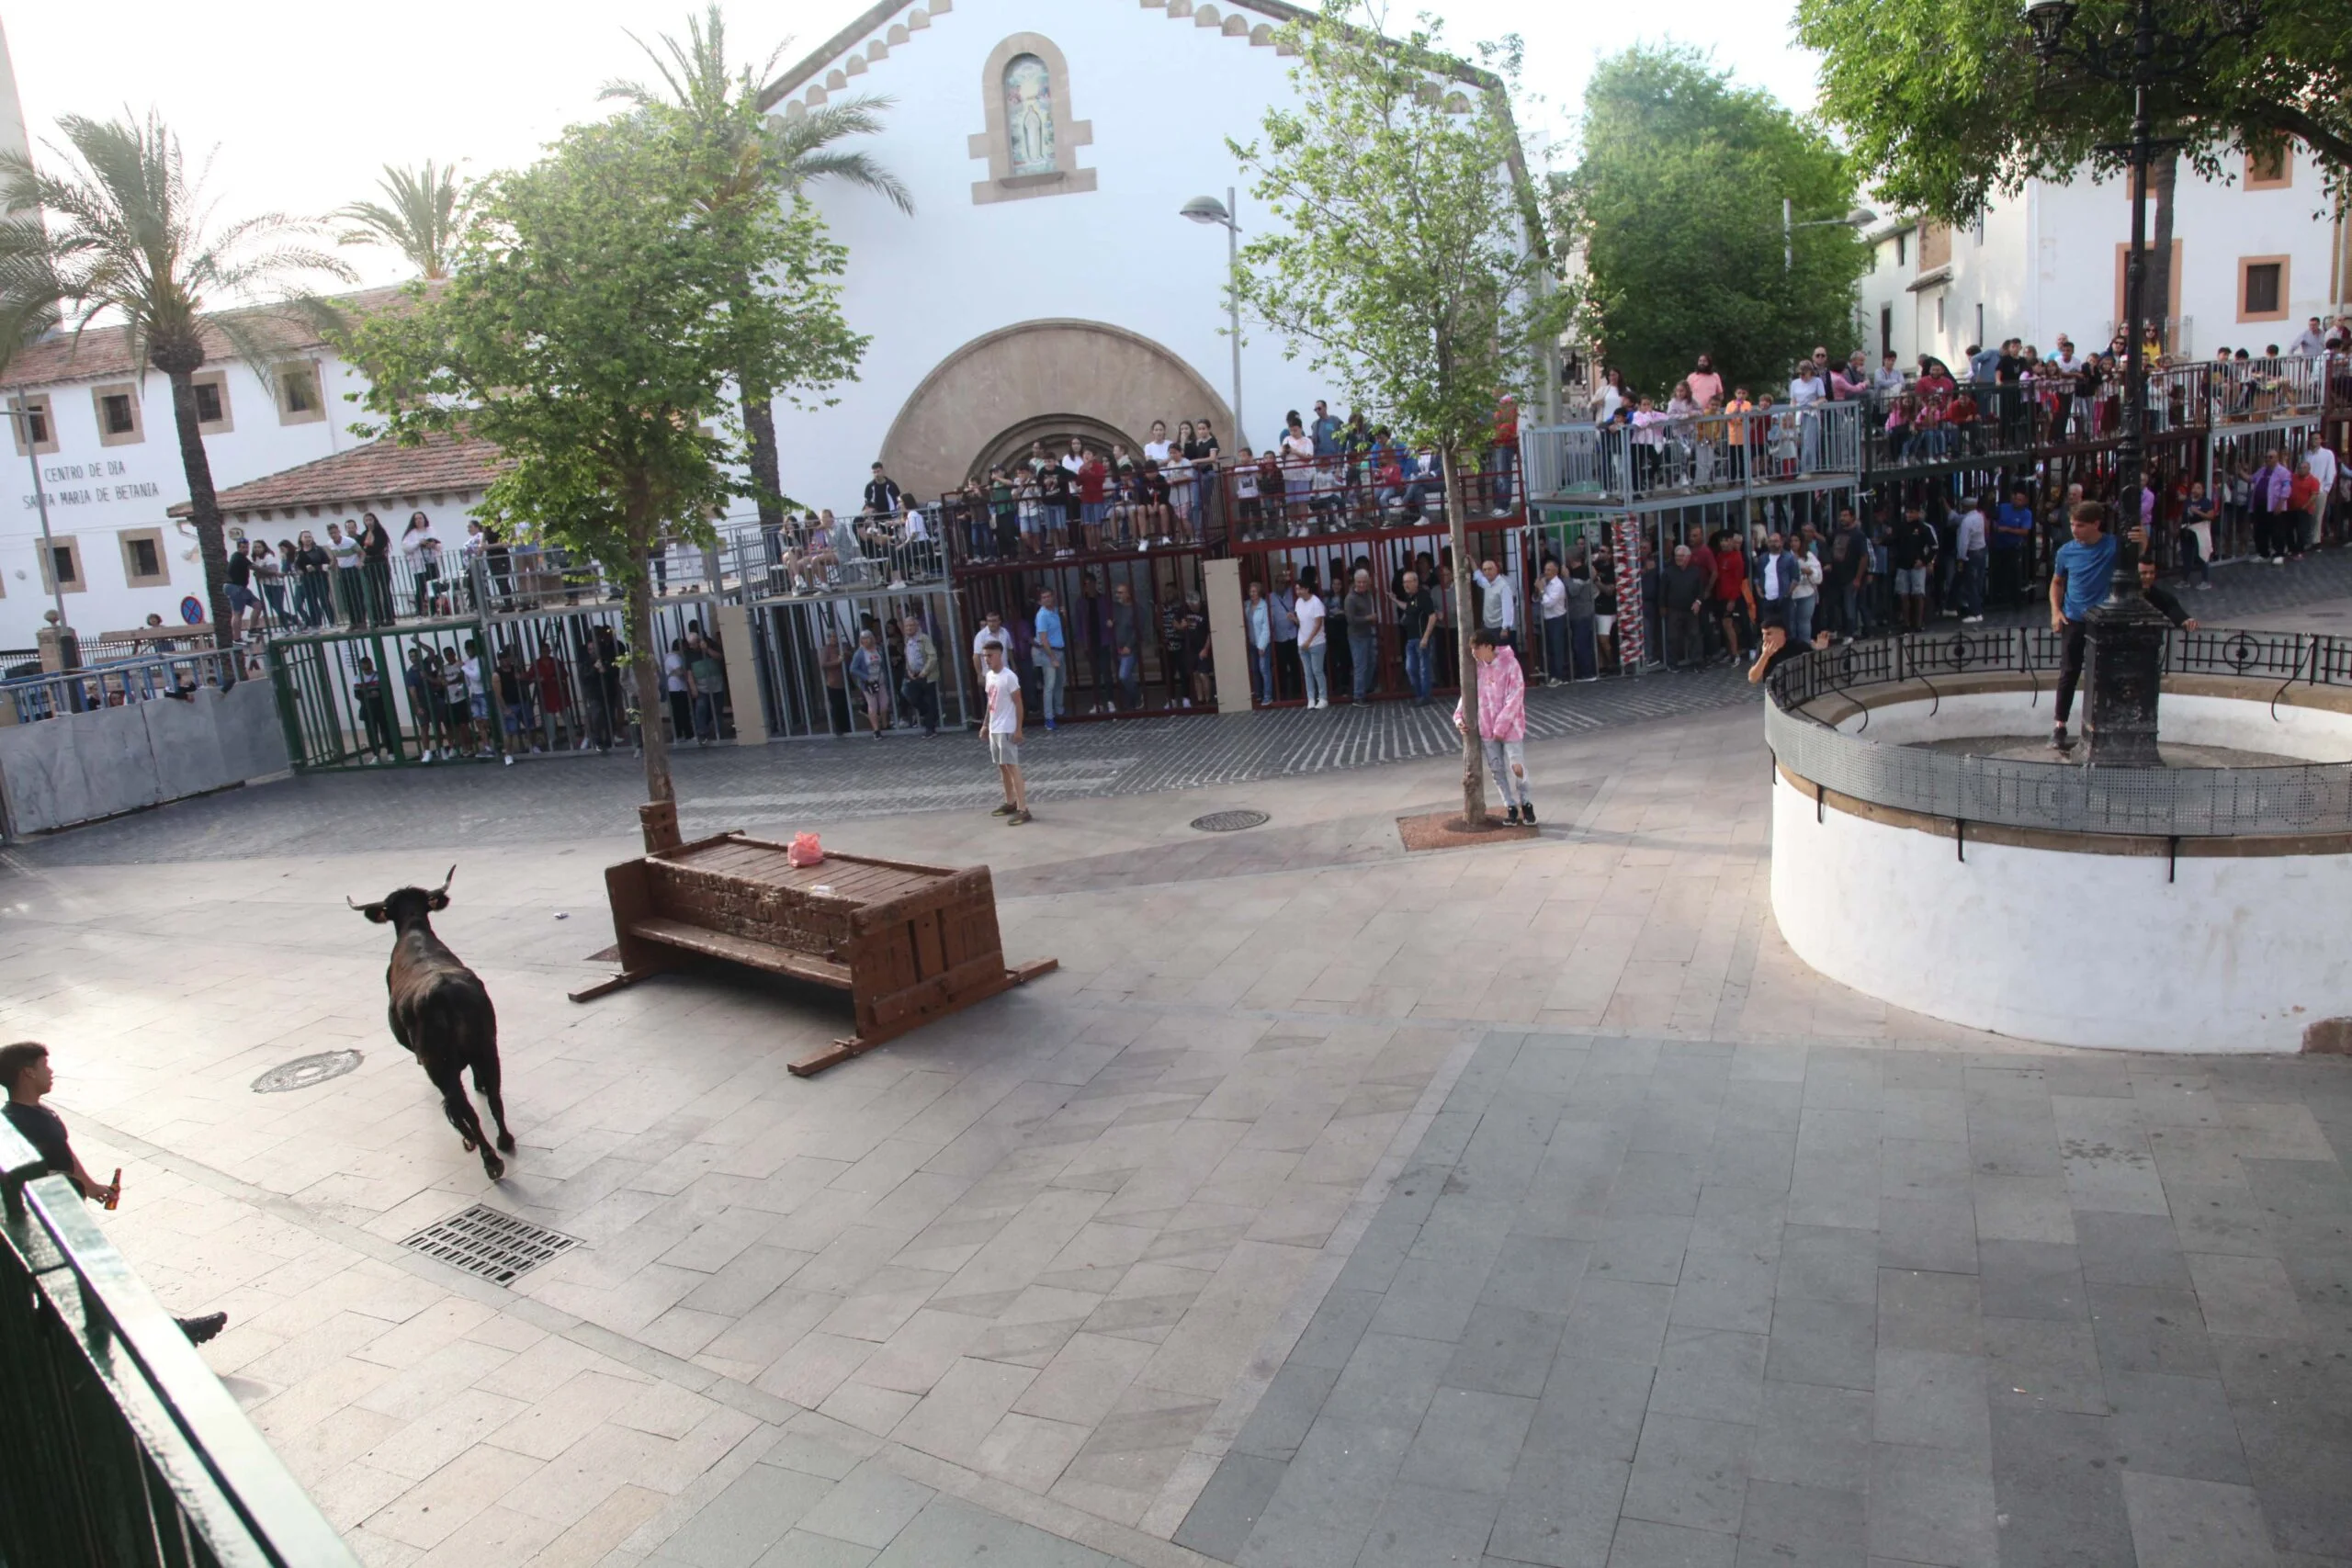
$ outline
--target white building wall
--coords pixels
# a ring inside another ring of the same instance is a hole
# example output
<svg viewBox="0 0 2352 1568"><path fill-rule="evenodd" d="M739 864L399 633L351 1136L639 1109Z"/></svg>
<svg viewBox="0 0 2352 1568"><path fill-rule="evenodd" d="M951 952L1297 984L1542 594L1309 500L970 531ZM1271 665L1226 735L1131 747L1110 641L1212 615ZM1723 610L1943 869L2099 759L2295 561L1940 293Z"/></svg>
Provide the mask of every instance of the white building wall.
<svg viewBox="0 0 2352 1568"><path fill-rule="evenodd" d="M1917 229L1905 229L1905 261L1898 265L1892 225L1876 233L1877 267L1861 280L1861 313L1874 350L1882 308L1893 309L1896 349L1907 368L1925 352L1954 363L1975 335L1980 305L1987 345L2014 334L2050 355L2062 331L2082 350L2103 347L2119 320L2117 253L2129 240L2131 214L2126 186L2120 176L2096 183L2086 174L2069 184L2032 181L2018 196L1987 208L1981 245L1972 226L1952 231L1951 279L1914 294L1907 288L1920 276ZM2343 238L2310 156L2296 151L2283 188L2247 188L2243 157L2226 160L2227 181L2208 181L2182 163L2175 194L2175 231L2179 261L2177 351L2203 358L2222 348L2290 344L2308 318L2352 307L2329 294L2348 288L2336 257ZM2240 263L2254 256L2285 260L2285 319L2263 321L2239 321ZM1936 299L1944 300L1944 329L1936 329ZM2164 302L2150 299L2150 314L2160 313Z"/></svg>
<svg viewBox="0 0 2352 1568"><path fill-rule="evenodd" d="M139 626L150 612L177 625L183 598L206 596L192 526L167 514L188 496L167 378L152 370L141 384L141 440L109 446L102 443L94 388L135 378L114 375L32 385L28 392L49 398L58 450L38 456L53 536L78 545L83 585L62 594L67 620L85 637ZM334 454L360 443L347 429L357 414L344 394L363 389L365 380L331 351L320 346L286 355L318 366L326 418L289 423L280 414L275 389L238 360L209 364L226 377L231 429L204 437L214 482L220 490ZM16 440L0 435L0 649L28 650L51 601L40 569L41 526L30 463ZM168 584L133 588L129 582L121 535L151 527L163 530ZM323 536L324 517L288 527L311 526ZM258 525L276 542L275 525Z"/></svg>
<svg viewBox="0 0 2352 1568"><path fill-rule="evenodd" d="M917 207L910 219L873 194L829 182L810 193L851 255L845 309L851 326L874 337L858 379L832 408L804 413L778 407L784 490L812 505L854 504L893 419L924 376L961 344L1025 320L1076 318L1109 322L1152 339L1182 357L1227 401L1233 393L1224 291L1228 259L1225 231L1178 216L1188 198L1238 187L1244 236L1266 222L1225 141L1256 140L1266 106L1296 102L1287 73L1295 61L1136 0L956 0L955 7L850 82L847 90L894 96L883 132L858 144L908 184ZM990 170L967 145L984 127L982 67L1000 40L1024 30L1048 37L1067 59L1071 102L1057 107L1060 123L1091 122L1093 141L1077 152L1078 165L1098 171L1094 191L976 205L971 186ZM1242 437L1262 451L1287 409L1306 411L1328 384L1261 331L1245 336ZM1207 411L1169 408L1169 425ZM1218 7L1258 26L1268 16ZM1234 431L1219 432L1228 453L1238 447Z"/></svg>

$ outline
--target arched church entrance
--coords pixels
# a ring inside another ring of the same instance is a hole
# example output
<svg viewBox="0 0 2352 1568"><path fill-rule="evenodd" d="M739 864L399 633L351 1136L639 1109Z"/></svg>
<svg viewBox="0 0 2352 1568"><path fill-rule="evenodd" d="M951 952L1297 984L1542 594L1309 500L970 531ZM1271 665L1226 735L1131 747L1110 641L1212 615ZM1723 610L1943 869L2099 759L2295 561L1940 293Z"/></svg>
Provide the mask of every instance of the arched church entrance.
<svg viewBox="0 0 2352 1568"><path fill-rule="evenodd" d="M929 499L956 488L993 463L1024 455L1033 440L1046 439L1049 452L1062 450L1071 434L1107 446L1123 441L1137 452L1154 420L1165 421L1172 432L1179 421L1208 415L1230 442L1231 412L1211 386L1177 354L1138 333L1103 322L1049 318L1020 323L983 334L952 352L922 379L902 407L884 440L880 457L903 490Z"/></svg>
<svg viewBox="0 0 2352 1568"><path fill-rule="evenodd" d="M1025 458L1036 444L1051 457L1058 459L1073 438L1109 457L1114 446L1123 445L1131 455L1140 456L1143 433L1124 431L1085 414L1065 412L1042 415L1019 422L985 444L973 457L963 478L983 480L992 467L1010 468Z"/></svg>

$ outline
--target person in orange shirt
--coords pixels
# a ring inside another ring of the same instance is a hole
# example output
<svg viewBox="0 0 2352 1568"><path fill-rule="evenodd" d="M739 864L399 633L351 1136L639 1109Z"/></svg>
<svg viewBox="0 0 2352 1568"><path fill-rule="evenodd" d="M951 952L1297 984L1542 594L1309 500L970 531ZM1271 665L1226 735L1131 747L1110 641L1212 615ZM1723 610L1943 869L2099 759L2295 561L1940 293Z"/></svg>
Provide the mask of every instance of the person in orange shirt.
<svg viewBox="0 0 2352 1568"><path fill-rule="evenodd" d="M1755 412L1756 407L1746 386L1735 386L1731 399L1722 406L1729 433L1731 478L1736 482L1745 480L1746 448L1748 445L1749 426L1756 422L1747 417Z"/></svg>

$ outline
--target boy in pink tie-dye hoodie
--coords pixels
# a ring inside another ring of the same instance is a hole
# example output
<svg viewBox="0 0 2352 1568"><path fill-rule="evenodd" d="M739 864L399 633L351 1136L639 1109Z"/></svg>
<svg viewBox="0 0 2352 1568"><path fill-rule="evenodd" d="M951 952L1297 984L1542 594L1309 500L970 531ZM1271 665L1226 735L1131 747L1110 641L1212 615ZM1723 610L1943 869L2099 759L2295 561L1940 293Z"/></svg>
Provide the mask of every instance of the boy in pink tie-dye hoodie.
<svg viewBox="0 0 2352 1568"><path fill-rule="evenodd" d="M1522 749L1526 731L1524 706L1524 676L1514 651L1495 630L1482 627L1474 634L1473 653L1476 665L1480 735L1487 773L1495 778L1507 806L1507 823L1534 825L1536 817L1529 792ZM1454 719L1457 729L1463 728L1463 708L1458 701Z"/></svg>

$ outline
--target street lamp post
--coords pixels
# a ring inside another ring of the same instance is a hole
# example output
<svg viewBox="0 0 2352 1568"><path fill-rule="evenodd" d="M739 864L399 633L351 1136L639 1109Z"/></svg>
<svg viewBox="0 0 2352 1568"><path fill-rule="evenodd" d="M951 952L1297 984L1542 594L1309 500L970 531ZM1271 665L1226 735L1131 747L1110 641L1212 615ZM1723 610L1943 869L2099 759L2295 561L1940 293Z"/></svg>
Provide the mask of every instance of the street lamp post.
<svg viewBox="0 0 2352 1568"><path fill-rule="evenodd" d="M1798 221L1792 220L1792 199L1784 197L1781 203L1781 212L1784 245L1784 275L1793 271L1793 233L1796 229L1829 226L1840 226L1860 229L1877 221L1877 213L1866 208L1857 207L1842 217Z"/></svg>
<svg viewBox="0 0 2352 1568"><path fill-rule="evenodd" d="M1229 186L1225 203L1208 196L1195 197L1180 209L1181 215L1195 222L1224 226L1228 235L1228 305L1230 320L1233 437L1238 447L1246 438L1242 406L1239 299L1238 202L1236 188Z"/></svg>
<svg viewBox="0 0 2352 1568"><path fill-rule="evenodd" d="M2129 141L2100 149L2127 157L2132 207L2125 273L2126 362L2117 455L2118 513L2114 518L2118 547L2107 598L2087 617L2086 675L2087 696L2085 733L2091 765L2159 767L2157 708L2165 619L2139 591L2133 527L2153 521L2139 504L2144 473L2146 367L2143 356L2146 203L2155 148L2149 97L2160 80L2193 73L2215 46L2249 40L2258 24L2256 0L2222 0L2219 29L2199 25L2191 31L2160 32L2154 0L2137 0L2130 35L2068 36L2077 7L2073 0L2038 0L2024 11L2036 54L2045 68L2062 62L2100 80L2130 86L2133 98Z"/></svg>

